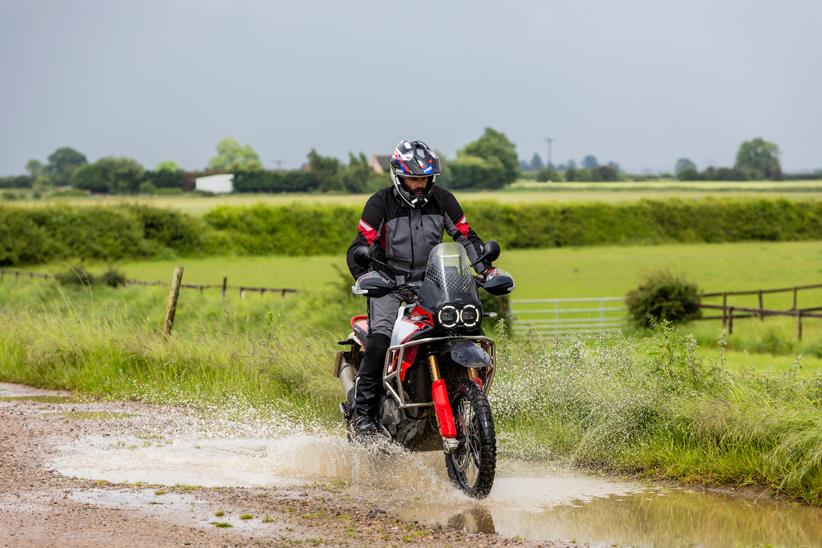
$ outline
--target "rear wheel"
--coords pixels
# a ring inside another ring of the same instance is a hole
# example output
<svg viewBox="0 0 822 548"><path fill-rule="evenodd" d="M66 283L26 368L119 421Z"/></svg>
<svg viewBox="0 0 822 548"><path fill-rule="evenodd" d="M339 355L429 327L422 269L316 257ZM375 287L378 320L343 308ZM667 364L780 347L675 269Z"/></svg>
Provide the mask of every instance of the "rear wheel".
<svg viewBox="0 0 822 548"><path fill-rule="evenodd" d="M496 456L496 440L492 412L485 393L470 379L462 379L452 388L451 403L457 430L457 435L460 443L458 448L445 456L446 466L449 477L456 486L470 496L483 499L491 490L495 476Z"/></svg>

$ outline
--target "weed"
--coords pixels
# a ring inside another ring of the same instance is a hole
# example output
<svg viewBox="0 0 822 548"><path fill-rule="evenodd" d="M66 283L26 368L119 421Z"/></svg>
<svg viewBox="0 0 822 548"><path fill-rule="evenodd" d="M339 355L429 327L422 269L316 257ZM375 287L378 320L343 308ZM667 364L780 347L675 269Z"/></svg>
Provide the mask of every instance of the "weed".
<svg viewBox="0 0 822 548"><path fill-rule="evenodd" d="M213 525L218 528L229 528L233 527L233 525L227 522L209 522Z"/></svg>
<svg viewBox="0 0 822 548"><path fill-rule="evenodd" d="M214 513L215 517L221 517L225 516L225 512L223 511L218 511Z"/></svg>
<svg viewBox="0 0 822 548"><path fill-rule="evenodd" d="M239 519L244 520L250 520L254 518L254 515L247 513L239 515Z"/></svg>

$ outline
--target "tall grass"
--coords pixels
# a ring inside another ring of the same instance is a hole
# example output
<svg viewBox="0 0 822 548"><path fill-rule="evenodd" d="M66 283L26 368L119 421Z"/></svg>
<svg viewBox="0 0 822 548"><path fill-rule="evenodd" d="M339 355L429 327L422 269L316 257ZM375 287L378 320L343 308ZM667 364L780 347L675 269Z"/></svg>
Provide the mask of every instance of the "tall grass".
<svg viewBox="0 0 822 548"><path fill-rule="evenodd" d="M575 464L705 483L766 486L815 505L822 505L822 373L809 378L798 376L795 369L782 376L730 372L720 356L715 363L697 357L697 340L667 326L659 326L651 338L635 340L616 337L592 343L557 341L548 346L525 340L508 341L499 348L503 366L493 400L494 411L511 442L504 447L518 455L564 458Z"/></svg>
<svg viewBox="0 0 822 548"><path fill-rule="evenodd" d="M593 341L557 340L548 343L501 336L498 350L500 366L492 397L502 453L528 458L562 459L581 466L707 483L765 486L815 505L822 505L822 374L798 375L795 368L778 377L746 371L740 374L726 367L721 352L717 361L700 360L696 338L662 325L646 338L605 338ZM347 317L364 307L359 299L342 297L342 278L338 285L285 298L227 297L189 292L182 294L172 337L159 335L165 294L162 289L61 288L47 283L0 287L0 379L48 387L72 389L103 398L130 398L153 402L222 406L239 402L255 408L271 407L299 421L339 426L336 408L342 394L330 371L337 340L347 333Z"/></svg>

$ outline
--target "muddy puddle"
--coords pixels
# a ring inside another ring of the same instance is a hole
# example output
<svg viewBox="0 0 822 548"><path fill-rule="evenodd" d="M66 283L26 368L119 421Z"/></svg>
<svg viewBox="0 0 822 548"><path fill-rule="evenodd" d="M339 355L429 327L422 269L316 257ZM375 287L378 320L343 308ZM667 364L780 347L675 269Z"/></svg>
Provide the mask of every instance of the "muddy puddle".
<svg viewBox="0 0 822 548"><path fill-rule="evenodd" d="M822 546L822 510L791 502L778 502L769 497L755 498L590 475L552 465L500 459L495 486L487 499L476 502L450 487L440 453L410 454L395 450L367 450L349 445L342 437L288 427L272 427L271 421L236 421L177 410L130 404L72 404L69 409L103 425L97 432L62 446L49 465L59 473L72 477L149 485L220 487L290 487L315 483L332 484L368 505L377 505L404 519L442 525L470 532L484 532L536 540L562 540L595 545L669 546ZM95 490L73 494L84 502L105 506L140 508L148 512L156 511L201 514L195 490L158 495L154 487L135 490ZM65 394L0 385L0 397L33 399ZM70 405L52 405L50 414L59 409ZM215 519L203 514L199 520Z"/></svg>
<svg viewBox="0 0 822 548"><path fill-rule="evenodd" d="M92 436L66 447L53 462L54 469L67 476L156 485L243 486L293 486L317 482L336 482L357 497L408 520L440 524L470 532L488 532L537 540L562 540L599 545L678 546L724 546L768 544L794 546L822 546L822 510L793 503L776 502L763 496L760 500L680 488L660 487L650 483L595 477L559 467L501 459L494 488L489 497L479 503L454 490L447 481L441 455L371 452L350 446L340 437L303 433L271 438L189 437L178 435L173 437Z"/></svg>

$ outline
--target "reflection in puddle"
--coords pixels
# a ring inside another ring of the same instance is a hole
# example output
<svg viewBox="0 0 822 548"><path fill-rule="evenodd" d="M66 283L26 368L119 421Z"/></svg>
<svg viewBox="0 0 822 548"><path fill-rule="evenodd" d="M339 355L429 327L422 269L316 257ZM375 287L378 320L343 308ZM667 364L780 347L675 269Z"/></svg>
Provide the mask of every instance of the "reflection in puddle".
<svg viewBox="0 0 822 548"><path fill-rule="evenodd" d="M470 533L477 533L496 534L496 530L494 526L493 518L489 510L482 506L475 506L469 509L464 510L450 517L447 522L448 527Z"/></svg>
<svg viewBox="0 0 822 548"><path fill-rule="evenodd" d="M152 440L128 436L86 438L67 448L53 463L56 469L66 475L117 482L144 482L154 484L186 484L206 486L294 486L316 481L345 481L353 497L366 499L405 519L444 525L469 532L483 532L541 540L573 540L580 543L655 546L681 545L720 546L767 544L798 546L822 546L822 509L768 500L757 501L730 496L585 475L557 467L510 460L500 460L497 480L489 498L478 502L463 495L448 484L441 454L371 453L334 436L303 434L268 438L181 438Z"/></svg>
<svg viewBox="0 0 822 548"><path fill-rule="evenodd" d="M769 500L756 501L733 496L681 489L648 489L639 493L598 497L585 501L562 502L536 509L532 500L542 497L538 489L522 492L522 504L494 500L493 495L478 504L466 502L455 505L462 510L455 514L454 500L449 504L399 505L392 510L404 519L447 525L468 532L495 532L504 536L518 536L538 540L569 540L596 545L677 546L695 546L716 547L760 545L797 546L822 546L822 510L795 503L779 503ZM548 482L538 483L541 488L547 487Z"/></svg>

